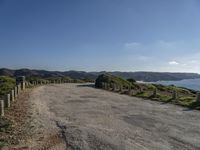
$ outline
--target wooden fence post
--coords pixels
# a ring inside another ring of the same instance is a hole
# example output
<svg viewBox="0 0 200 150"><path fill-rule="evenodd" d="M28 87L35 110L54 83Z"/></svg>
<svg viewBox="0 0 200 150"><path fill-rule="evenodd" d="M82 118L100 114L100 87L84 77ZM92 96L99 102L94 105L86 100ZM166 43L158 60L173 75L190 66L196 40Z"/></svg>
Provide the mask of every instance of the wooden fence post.
<svg viewBox="0 0 200 150"><path fill-rule="evenodd" d="M16 99L18 95L18 93L17 86L15 86L15 88L14 93Z"/></svg>
<svg viewBox="0 0 200 150"><path fill-rule="evenodd" d="M14 90L11 90L11 101L14 101L15 99L15 94Z"/></svg>
<svg viewBox="0 0 200 150"><path fill-rule="evenodd" d="M152 96L155 97L157 96L157 88L154 88Z"/></svg>
<svg viewBox="0 0 200 150"><path fill-rule="evenodd" d="M19 84L21 88L20 91L23 90L25 90L26 83L26 79L25 76L20 76L16 78L16 83L17 87Z"/></svg>
<svg viewBox="0 0 200 150"><path fill-rule="evenodd" d="M176 90L174 90L172 95L172 99L176 100L177 98L177 94Z"/></svg>
<svg viewBox="0 0 200 150"><path fill-rule="evenodd" d="M197 95L196 102L200 102L200 92L198 92Z"/></svg>
<svg viewBox="0 0 200 150"><path fill-rule="evenodd" d="M21 84L17 85L17 90L18 96L21 91Z"/></svg>
<svg viewBox="0 0 200 150"><path fill-rule="evenodd" d="M109 90L109 85L110 84L106 83L106 90Z"/></svg>
<svg viewBox="0 0 200 150"><path fill-rule="evenodd" d="M105 89L105 83L103 82L101 83L102 89Z"/></svg>
<svg viewBox="0 0 200 150"><path fill-rule="evenodd" d="M25 87L28 87L29 86L29 82L25 82ZM22 90L25 90L23 88L22 86Z"/></svg>
<svg viewBox="0 0 200 150"><path fill-rule="evenodd" d="M131 95L131 87L132 86L128 85L128 94Z"/></svg>
<svg viewBox="0 0 200 150"><path fill-rule="evenodd" d="M116 91L116 85L117 84L113 83L113 91Z"/></svg>
<svg viewBox="0 0 200 150"><path fill-rule="evenodd" d="M120 85L120 92L123 92L123 87L124 86Z"/></svg>
<svg viewBox="0 0 200 150"><path fill-rule="evenodd" d="M104 86L106 87L103 89L107 90L107 83L105 81Z"/></svg>
<svg viewBox="0 0 200 150"><path fill-rule="evenodd" d="M119 93L120 89L120 85L117 85L117 90Z"/></svg>
<svg viewBox="0 0 200 150"><path fill-rule="evenodd" d="M5 107L8 108L10 107L10 98L11 100L10 94L7 94L5 100Z"/></svg>
<svg viewBox="0 0 200 150"><path fill-rule="evenodd" d="M4 115L4 100L0 100L0 116L3 117Z"/></svg>
<svg viewBox="0 0 200 150"><path fill-rule="evenodd" d="M24 90L25 90L26 87L26 82L22 82L21 85L21 89ZM28 81L27 83L28 84ZM28 86L28 85L27 85L27 86Z"/></svg>
<svg viewBox="0 0 200 150"><path fill-rule="evenodd" d="M139 86L139 92L142 93L143 91L142 87Z"/></svg>
<svg viewBox="0 0 200 150"><path fill-rule="evenodd" d="M114 85L113 84L115 83L110 83L111 92L112 91L114 91Z"/></svg>

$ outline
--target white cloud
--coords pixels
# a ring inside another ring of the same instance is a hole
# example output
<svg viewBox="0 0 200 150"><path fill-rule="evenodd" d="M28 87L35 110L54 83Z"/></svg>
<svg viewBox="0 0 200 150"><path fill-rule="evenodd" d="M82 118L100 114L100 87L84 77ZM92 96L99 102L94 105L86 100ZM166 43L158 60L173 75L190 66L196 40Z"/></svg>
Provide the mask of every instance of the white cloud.
<svg viewBox="0 0 200 150"><path fill-rule="evenodd" d="M170 65L176 65L180 64L176 61L171 61L167 63Z"/></svg>
<svg viewBox="0 0 200 150"><path fill-rule="evenodd" d="M194 40L186 41L171 41L159 40L151 42L142 43L138 42L126 43L123 46L124 50L126 50L122 52L127 55L124 56L126 61L130 60L129 62L136 65L139 69L144 70L153 70L183 72L199 72L200 74L200 59L199 61L200 55L200 47L199 42L200 44L200 39L192 39Z"/></svg>

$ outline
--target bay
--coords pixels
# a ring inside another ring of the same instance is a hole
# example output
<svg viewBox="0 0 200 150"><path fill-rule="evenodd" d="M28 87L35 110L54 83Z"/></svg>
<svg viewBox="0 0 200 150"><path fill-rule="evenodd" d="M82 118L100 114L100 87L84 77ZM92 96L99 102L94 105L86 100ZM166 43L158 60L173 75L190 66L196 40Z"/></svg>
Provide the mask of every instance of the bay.
<svg viewBox="0 0 200 150"><path fill-rule="evenodd" d="M178 81L160 81L154 82L157 84L170 85L174 85L179 87L183 87L195 90L200 91L200 78L196 79L186 79Z"/></svg>

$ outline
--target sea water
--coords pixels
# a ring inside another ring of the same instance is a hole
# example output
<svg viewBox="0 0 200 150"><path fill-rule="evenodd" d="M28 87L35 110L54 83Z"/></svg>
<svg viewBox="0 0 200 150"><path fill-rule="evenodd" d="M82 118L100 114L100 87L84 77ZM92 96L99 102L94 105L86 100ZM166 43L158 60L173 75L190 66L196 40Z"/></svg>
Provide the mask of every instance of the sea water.
<svg viewBox="0 0 200 150"><path fill-rule="evenodd" d="M160 81L154 82L157 84L170 85L174 85L179 87L183 87L195 90L200 91L200 78L198 79L186 79L179 81Z"/></svg>

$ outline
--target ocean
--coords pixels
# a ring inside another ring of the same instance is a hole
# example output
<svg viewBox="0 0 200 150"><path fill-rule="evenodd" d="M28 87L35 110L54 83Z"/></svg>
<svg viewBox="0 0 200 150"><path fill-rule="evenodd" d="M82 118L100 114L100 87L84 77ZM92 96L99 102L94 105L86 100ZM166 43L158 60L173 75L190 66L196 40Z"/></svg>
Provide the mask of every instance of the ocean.
<svg viewBox="0 0 200 150"><path fill-rule="evenodd" d="M157 84L170 85L174 85L179 87L183 87L195 90L200 91L200 78L198 79L187 79L179 81L160 81L154 82Z"/></svg>

